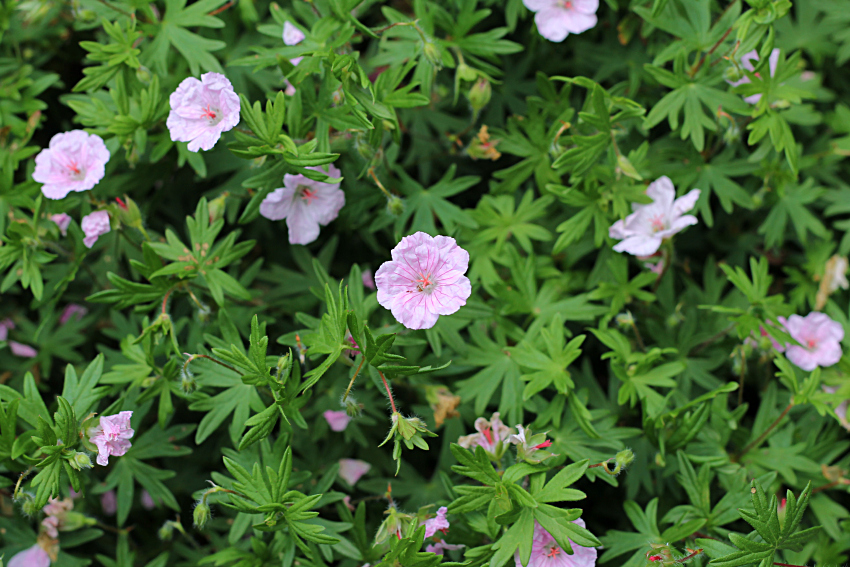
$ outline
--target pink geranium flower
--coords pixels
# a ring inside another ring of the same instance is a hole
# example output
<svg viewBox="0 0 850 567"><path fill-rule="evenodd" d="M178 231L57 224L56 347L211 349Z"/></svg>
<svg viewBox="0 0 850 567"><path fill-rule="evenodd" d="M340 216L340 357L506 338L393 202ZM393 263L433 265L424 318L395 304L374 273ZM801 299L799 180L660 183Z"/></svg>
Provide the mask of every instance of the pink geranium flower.
<svg viewBox="0 0 850 567"><path fill-rule="evenodd" d="M102 466L108 465L108 456L123 456L131 446L129 439L133 437L135 431L129 426L133 411L123 411L115 415L101 417L97 426L91 428L88 433L89 439L98 449L97 463Z"/></svg>
<svg viewBox="0 0 850 567"><path fill-rule="evenodd" d="M675 188L669 178L663 176L648 186L646 193L655 202L648 204L633 204L633 212L623 220L616 221L609 229L609 236L622 241L613 247L616 252L624 252L637 256L649 256L657 252L663 241L689 226L698 223L696 216L683 214L693 209L700 194L700 190L696 188L677 200Z"/></svg>
<svg viewBox="0 0 850 567"><path fill-rule="evenodd" d="M85 307L73 303L66 306L61 315L58 323L63 324L63 325L73 318L79 321L89 312Z"/></svg>
<svg viewBox="0 0 850 567"><path fill-rule="evenodd" d="M24 358L33 358L37 356L38 352L35 348L15 341L8 341L8 344L12 353L16 356Z"/></svg>
<svg viewBox="0 0 850 567"><path fill-rule="evenodd" d="M409 329L427 329L433 327L439 316L453 314L463 306L471 293L471 283L464 274L468 269L469 253L458 246L454 238L442 236L432 237L422 231L406 237L391 251L392 260L381 265L375 276L378 303L391 311L396 320Z"/></svg>
<svg viewBox="0 0 850 567"><path fill-rule="evenodd" d="M285 45L290 46L295 46L305 39L305 34L297 27L288 21L284 23L282 38Z"/></svg>
<svg viewBox="0 0 850 567"><path fill-rule="evenodd" d="M31 547L14 555L9 562L7 567L49 567L51 563L50 556L38 543Z"/></svg>
<svg viewBox="0 0 850 567"><path fill-rule="evenodd" d="M371 464L365 461L356 459L340 459L339 464L339 476L349 484L353 486L359 481L359 479L371 469Z"/></svg>
<svg viewBox="0 0 850 567"><path fill-rule="evenodd" d="M526 567L594 567L597 559L597 549L590 547L580 546L570 541L573 552L572 556L560 547L548 531L547 531L535 520L531 557ZM515 567L522 567L518 549L515 555ZM584 521L579 518L573 522L579 526L585 527Z"/></svg>
<svg viewBox="0 0 850 567"><path fill-rule="evenodd" d="M202 75L200 80L190 77L183 80L169 99L171 109L166 123L173 141L188 142L188 151L210 150L220 138L222 133L231 130L240 122L240 101L229 80L222 74L210 72Z"/></svg>
<svg viewBox="0 0 850 567"><path fill-rule="evenodd" d="M426 552L434 553L438 555L444 555L444 550L457 550L461 549L466 546L462 544L449 544L442 540L435 543L427 545L425 549Z"/></svg>
<svg viewBox="0 0 850 567"><path fill-rule="evenodd" d="M106 210L100 210L92 213L84 217L81 222L81 227L85 235L83 242L87 248L91 248L101 235L108 233L111 229L109 216Z"/></svg>
<svg viewBox="0 0 850 567"><path fill-rule="evenodd" d="M793 364L806 371L813 371L817 366L826 367L834 365L841 359L842 351L840 343L844 337L844 330L842 325L821 312L811 312L805 318L795 314L786 319L782 317L777 318L788 333L801 345L786 345L786 356Z"/></svg>
<svg viewBox="0 0 850 567"><path fill-rule="evenodd" d="M336 432L344 431L351 420L351 417L344 411L338 411L328 410L323 413L323 415L331 429Z"/></svg>
<svg viewBox="0 0 850 567"><path fill-rule="evenodd" d="M757 50L753 50L741 56L741 66L748 71L753 72L756 64L759 60L759 56ZM769 57L768 64L771 78L775 74L780 54L780 48L775 48ZM737 81L726 81L733 87L745 84L751 83L751 79L745 75ZM751 104L755 104L759 102L761 98L762 94L755 94L750 96L744 97L745 101Z"/></svg>
<svg viewBox="0 0 850 567"><path fill-rule="evenodd" d="M499 412L494 412L489 421L482 417L476 419L474 425L478 433L460 437L458 443L460 446L474 451L475 447L480 446L487 452L498 456L500 444L504 446L510 442L510 438L513 433L512 429L508 427L501 421Z"/></svg>
<svg viewBox="0 0 850 567"><path fill-rule="evenodd" d="M523 4L530 10L535 12L535 20L539 33L545 38L553 42L562 42L570 33L578 34L594 27L597 22L596 14L599 4L598 0L523 0Z"/></svg>
<svg viewBox="0 0 850 567"><path fill-rule="evenodd" d="M111 157L103 141L99 136L80 130L73 130L68 132L57 134L50 140L49 147L41 151L35 158L36 166L32 176L34 180L43 184L42 191L45 197L52 199L63 199L68 193L85 191L93 188L105 175L105 165Z"/></svg>
<svg viewBox="0 0 850 567"><path fill-rule="evenodd" d="M429 519L424 522L425 528L425 538L430 538L438 531L446 532L450 526L450 524L446 517L447 511L447 507L444 506L439 508L434 518Z"/></svg>
<svg viewBox="0 0 850 567"><path fill-rule="evenodd" d="M70 216L64 213L58 213L60 214L55 214L50 217L51 221L52 221L58 225L60 232L63 237L67 235L67 229L72 219Z"/></svg>
<svg viewBox="0 0 850 567"><path fill-rule="evenodd" d="M311 180L303 175L285 174L284 179L284 187L277 189L265 197L260 206L260 214L271 220L279 220L286 219L290 244L308 244L318 237L321 226L325 226L335 219L345 203L345 196L343 191L339 189L339 183L325 183ZM326 173L332 178L341 178L341 172L332 163ZM325 173L319 166L306 168Z"/></svg>

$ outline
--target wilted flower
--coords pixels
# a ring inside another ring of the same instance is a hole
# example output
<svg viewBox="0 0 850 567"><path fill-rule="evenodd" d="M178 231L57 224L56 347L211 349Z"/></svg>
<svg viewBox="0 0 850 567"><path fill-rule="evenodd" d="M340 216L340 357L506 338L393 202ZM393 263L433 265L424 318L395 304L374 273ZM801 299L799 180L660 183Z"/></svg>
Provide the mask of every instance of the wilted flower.
<svg viewBox="0 0 850 567"><path fill-rule="evenodd" d="M87 248L91 248L101 235L108 233L111 229L109 215L105 210L99 210L92 213L84 217L81 222L81 227L85 235L83 242Z"/></svg>
<svg viewBox="0 0 850 567"><path fill-rule="evenodd" d="M482 159L488 159L495 161L501 157L501 153L496 148L501 140L491 140L487 125L483 125L467 149L467 153L473 160Z"/></svg>
<svg viewBox="0 0 850 567"><path fill-rule="evenodd" d="M228 79L222 74L211 72L202 75L200 80L190 76L183 80L169 99L171 109L166 123L173 141L189 142L188 151L210 150L218 141L222 133L230 130L238 124L240 116L240 101Z"/></svg>
<svg viewBox="0 0 850 567"><path fill-rule="evenodd" d="M58 225L60 232L63 237L67 235L67 229L69 226L72 219L70 216L64 213L58 213L60 214L55 214L50 217L51 221Z"/></svg>
<svg viewBox="0 0 850 567"><path fill-rule="evenodd" d="M850 288L850 283L847 278L846 273L850 265L846 256L833 255L826 263L823 276L821 278L815 304L815 310L820 310L825 306L828 298L832 293L839 289L846 289Z"/></svg>
<svg viewBox="0 0 850 567"><path fill-rule="evenodd" d="M596 13L598 9L598 0L523 0L523 4L530 10L535 12L535 21L540 35L553 42L562 42L570 33L578 34L594 27L597 22Z"/></svg>
<svg viewBox="0 0 850 567"><path fill-rule="evenodd" d="M101 495L101 505L104 513L108 516L114 515L117 511L117 498L116 494L114 490L109 490Z"/></svg>
<svg viewBox="0 0 850 567"><path fill-rule="evenodd" d="M44 506L43 511L47 515L41 523L46 534L50 537L54 539L58 537L58 530L65 528L66 517L73 508L74 504L72 498L66 498L61 500L57 498L50 498L47 505Z"/></svg>
<svg viewBox="0 0 850 567"><path fill-rule="evenodd" d="M786 356L793 364L806 371L813 371L817 366L826 367L836 364L841 358L842 352L840 342L844 337L844 330L842 325L821 312L811 312L805 318L795 314L786 319L782 317L778 318L790 336L796 340L801 345L786 345Z"/></svg>
<svg viewBox="0 0 850 567"><path fill-rule="evenodd" d="M365 461L356 459L340 459L339 464L339 476L349 484L353 486L357 483L359 479L371 469L371 464Z"/></svg>
<svg viewBox="0 0 850 567"><path fill-rule="evenodd" d="M461 403L461 397L454 395L446 386L426 386L426 397L434 414L435 425L438 429L446 420L460 415L456 410L457 406Z"/></svg>
<svg viewBox="0 0 850 567"><path fill-rule="evenodd" d="M392 250L392 261L383 263L377 271L375 279L378 290L377 297L378 303L391 311L396 320L409 329L427 329L433 327L440 315L448 315L454 313L464 305L471 293L471 283L464 274L468 267L469 255L467 251L459 247L453 238L442 236L432 237L422 231L406 237Z"/></svg>
<svg viewBox="0 0 850 567"><path fill-rule="evenodd" d="M8 341L8 345L12 353L16 356L24 358L33 358L38 355L38 351L34 348L28 345L23 344L15 341Z"/></svg>
<svg viewBox="0 0 850 567"><path fill-rule="evenodd" d="M573 555L568 555L566 551L560 547L548 531L547 531L535 520L531 555L527 567L594 567L597 557L597 550L592 547L584 547L570 541L570 545L573 551ZM518 549L515 555L515 561L516 567L522 567ZM572 522L584 528L586 523L580 518Z"/></svg>
<svg viewBox="0 0 850 567"><path fill-rule="evenodd" d="M14 555L9 562L7 567L49 567L51 563L50 555L38 544L36 544L31 547Z"/></svg>
<svg viewBox="0 0 850 567"><path fill-rule="evenodd" d="M664 176L649 185L645 193L655 201L649 204L633 204L633 212L623 220L616 221L609 229L609 236L622 241L613 247L616 252L625 252L638 256L648 256L654 254L660 247L664 239L672 236L685 228L698 222L694 215L684 215L684 213L693 209L700 194L700 189L695 189L675 200L676 191L670 179Z"/></svg>
<svg viewBox="0 0 850 567"><path fill-rule="evenodd" d="M753 50L741 56L741 66L748 71L753 72L755 67L754 62L759 62L759 56L757 50ZM780 48L775 48L771 53L768 63L771 77L775 74L777 67L780 54ZM751 82L750 78L745 75L736 81L727 81L731 86L735 87L743 84L747 84ZM745 101L751 104L755 104L759 102L761 98L762 94L755 94L750 96L744 97Z"/></svg>
<svg viewBox="0 0 850 567"><path fill-rule="evenodd" d="M531 429L527 429L522 425L516 425L520 433L512 435L508 438L508 442L515 444L517 447L517 458L533 464L537 464L546 459L556 455L551 452L543 449L551 446L552 442L546 439L546 434L544 433L533 435Z"/></svg>
<svg viewBox="0 0 850 567"><path fill-rule="evenodd" d="M99 424L88 430L89 441L97 447L98 452L97 463L102 466L108 465L108 456L123 456L131 446L129 439L133 437L135 431L129 426L133 411L123 411L118 414L100 417Z"/></svg>
<svg viewBox="0 0 850 567"><path fill-rule="evenodd" d="M286 219L290 244L309 244L319 236L320 226L325 226L335 219L345 203L345 193L339 189L340 184L314 181L301 174L285 174L284 179L284 187L275 190L264 198L260 206L260 214L271 220L279 220ZM330 163L327 173L331 178L341 178L341 171ZM306 168L325 173L319 166Z"/></svg>
<svg viewBox="0 0 850 567"><path fill-rule="evenodd" d="M66 306L59 319L59 324L64 324L73 318L79 321L89 312L85 307L73 303Z"/></svg>
<svg viewBox="0 0 850 567"><path fill-rule="evenodd" d="M458 550L467 546L460 544L448 544L443 539L435 543L427 545L425 549L426 552L434 553L438 555L443 555L445 550Z"/></svg>
<svg viewBox="0 0 850 567"><path fill-rule="evenodd" d="M447 507L443 506L438 509L435 517L429 519L424 522L425 528L425 538L430 538L438 531L446 532L450 526L450 524L446 517L447 511Z"/></svg>
<svg viewBox="0 0 850 567"><path fill-rule="evenodd" d="M288 21L284 23L282 38L285 45L289 46L293 46L298 44L305 39L305 34L298 28L290 22Z"/></svg>
<svg viewBox="0 0 850 567"><path fill-rule="evenodd" d="M510 436L514 433L512 429L504 425L500 418L499 412L495 412L489 421L481 417L477 418L474 425L478 433L460 437L458 443L460 446L474 451L475 447L480 446L486 451L496 458L501 458Z"/></svg>
<svg viewBox="0 0 850 567"><path fill-rule="evenodd" d="M52 199L63 199L68 193L85 191L93 188L105 175L105 165L111 157L103 141L99 136L80 130L73 130L68 132L57 134L51 138L48 148L41 151L35 158L36 164L32 179L43 184L42 191L45 197Z"/></svg>
<svg viewBox="0 0 850 567"><path fill-rule="evenodd" d="M338 411L328 410L323 413L323 415L331 429L336 432L344 431L351 420L351 418L346 411Z"/></svg>

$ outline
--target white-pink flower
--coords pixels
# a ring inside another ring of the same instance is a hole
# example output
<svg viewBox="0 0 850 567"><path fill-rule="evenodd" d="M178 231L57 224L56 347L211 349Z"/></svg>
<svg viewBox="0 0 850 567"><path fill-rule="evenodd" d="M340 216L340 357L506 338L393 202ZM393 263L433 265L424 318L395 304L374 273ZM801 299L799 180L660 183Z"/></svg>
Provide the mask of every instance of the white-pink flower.
<svg viewBox="0 0 850 567"><path fill-rule="evenodd" d="M753 72L756 64L759 60L759 56L757 50L753 50L741 56L741 66L748 71ZM771 78L774 75L777 67L780 54L780 48L775 48L769 57L768 64ZM726 81L733 87L752 82L750 78L745 75L737 81ZM761 98L762 94L755 94L750 96L744 97L745 101L751 104L755 104L759 102Z"/></svg>
<svg viewBox="0 0 850 567"><path fill-rule="evenodd" d="M795 314L786 319L782 317L777 318L790 336L796 340L800 345L787 344L785 353L788 360L805 371L813 371L817 366L826 367L836 364L842 358L842 351L840 343L844 337L844 330L842 325L821 312L811 312L805 318Z"/></svg>
<svg viewBox="0 0 850 567"><path fill-rule="evenodd" d="M426 552L434 553L438 555L444 555L444 550L457 550L461 549L466 546L462 544L452 544L446 543L443 539L435 543L427 545L425 549Z"/></svg>
<svg viewBox="0 0 850 567"><path fill-rule="evenodd" d="M51 563L50 556L38 543L31 547L14 555L9 562L7 567L49 567Z"/></svg>
<svg viewBox="0 0 850 567"><path fill-rule="evenodd" d="M117 498L116 494L114 490L109 490L101 495L101 503L102 509L105 515L110 516L114 515L117 511Z"/></svg>
<svg viewBox="0 0 850 567"><path fill-rule="evenodd" d="M59 321L60 324L64 324L73 318L74 318L78 321L82 319L88 312L87 308L73 303L66 306L61 315Z"/></svg>
<svg viewBox="0 0 850 567"><path fill-rule="evenodd" d="M231 130L240 122L240 101L229 80L222 74L210 72L202 75L200 80L191 76L183 80L169 99L171 109L166 123L173 141L188 142L188 150L194 152L211 149L221 137L222 133Z"/></svg>
<svg viewBox="0 0 850 567"><path fill-rule="evenodd" d="M331 429L336 432L344 431L351 420L351 417L344 411L338 411L328 410L323 413L323 415Z"/></svg>
<svg viewBox="0 0 850 567"><path fill-rule="evenodd" d="M594 27L597 21L598 0L523 0L523 4L531 11L535 12L535 20L539 33L545 38L553 42L562 42L570 33L578 34Z"/></svg>
<svg viewBox="0 0 850 567"><path fill-rule="evenodd" d="M73 130L68 132L57 134L52 137L47 148L41 151L35 158L36 164L32 179L43 184L42 191L45 197L52 199L63 199L68 193L85 191L93 188L105 175L105 164L111 159L102 137L79 130Z"/></svg>
<svg viewBox="0 0 850 567"><path fill-rule="evenodd" d="M346 459L339 459L339 476L349 484L353 486L359 481L359 479L371 469L371 464L365 461L356 459Z"/></svg>
<svg viewBox="0 0 850 567"><path fill-rule="evenodd" d="M446 532L450 526L450 524L446 517L447 513L447 507L443 506L438 509L435 517L429 519L424 522L425 528L425 538L430 538L438 531Z"/></svg>
<svg viewBox="0 0 850 567"><path fill-rule="evenodd" d="M504 446L508 444L513 433L512 429L508 427L501 421L499 412L494 412L489 421L482 417L477 418L474 423L477 433L460 437L457 442L460 446L474 451L476 446L480 446L486 451L495 455L499 452L499 444Z"/></svg>
<svg viewBox="0 0 850 567"><path fill-rule="evenodd" d="M37 356L38 352L35 348L15 341L8 341L8 345L12 353L16 356L24 358L33 358Z"/></svg>
<svg viewBox="0 0 850 567"><path fill-rule="evenodd" d="M129 426L133 411L123 411L115 415L101 417L97 426L91 428L88 433L89 441L95 445L98 450L97 463L102 466L108 465L108 456L123 456L131 446L129 439L133 437L135 431Z"/></svg>
<svg viewBox="0 0 850 567"><path fill-rule="evenodd" d="M108 233L111 229L109 216L106 210L101 210L93 212L82 219L81 224L81 228L85 235L83 242L86 247L91 248L101 235Z"/></svg>
<svg viewBox="0 0 850 567"><path fill-rule="evenodd" d="M616 252L624 252L637 256L650 256L658 250L664 239L671 237L685 228L698 222L696 216L683 214L693 209L700 195L700 189L695 189L676 200L676 189L669 178L664 176L650 184L645 193L655 201L649 204L633 204L633 212L623 220L616 221L609 229L609 237L622 241L613 247Z"/></svg>
<svg viewBox="0 0 850 567"><path fill-rule="evenodd" d="M67 230L69 226L72 219L70 216L64 213L58 213L60 214L55 214L50 217L51 221L52 221L58 225L60 232L63 237L67 235Z"/></svg>
<svg viewBox="0 0 850 567"><path fill-rule="evenodd" d="M293 46L298 44L306 38L305 34L297 27L287 20L284 24L282 38L285 45L289 46Z"/></svg>
<svg viewBox="0 0 850 567"><path fill-rule="evenodd" d="M570 541L570 545L573 551L573 555L568 555L565 550L560 547L548 531L547 531L535 520L532 548L530 559L526 567L594 567L597 559L597 549L590 547L584 547ZM515 567L522 567L518 549L515 555ZM584 528L586 523L580 518L572 522Z"/></svg>
<svg viewBox="0 0 850 567"><path fill-rule="evenodd" d="M432 237L422 231L403 238L391 253L392 261L382 263L375 276L378 303L391 311L396 320L409 329L427 329L433 327L439 316L453 314L465 304L471 293L471 283L464 274L468 269L469 255L467 251L459 247L453 238L444 236Z"/></svg>
<svg viewBox="0 0 850 567"><path fill-rule="evenodd" d="M325 183L311 180L302 174L285 174L284 179L284 187L275 190L265 197L260 206L260 214L271 220L286 220L290 244L308 244L318 237L321 226L325 226L335 219L345 203L345 194L339 187L340 183ZM327 172L330 178L341 178L341 171L331 164ZM319 166L306 168L325 173Z"/></svg>

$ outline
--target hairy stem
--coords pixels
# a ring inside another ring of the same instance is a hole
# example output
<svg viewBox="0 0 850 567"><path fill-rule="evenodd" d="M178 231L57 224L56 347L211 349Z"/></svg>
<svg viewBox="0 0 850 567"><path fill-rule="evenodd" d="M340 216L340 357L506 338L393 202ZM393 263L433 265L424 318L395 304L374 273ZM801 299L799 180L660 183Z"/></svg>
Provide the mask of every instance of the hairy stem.
<svg viewBox="0 0 850 567"><path fill-rule="evenodd" d="M342 399L343 404L348 397L350 391L353 386L355 381L361 370L365 361L365 357L363 357L356 371L351 379Z"/></svg>
<svg viewBox="0 0 850 567"><path fill-rule="evenodd" d="M382 372L378 371L379 374L382 380L389 398L391 405L393 413L397 413L397 411L391 391L389 386Z"/></svg>

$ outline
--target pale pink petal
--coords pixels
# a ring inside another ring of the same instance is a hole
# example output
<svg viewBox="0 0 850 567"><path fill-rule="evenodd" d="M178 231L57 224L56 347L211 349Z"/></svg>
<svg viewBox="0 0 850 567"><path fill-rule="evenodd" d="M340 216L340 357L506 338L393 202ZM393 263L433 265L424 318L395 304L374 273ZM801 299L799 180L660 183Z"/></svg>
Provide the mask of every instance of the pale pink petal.
<svg viewBox="0 0 850 567"><path fill-rule="evenodd" d="M567 31L574 34L580 34L596 26L598 20L596 14L591 14L583 13L574 9L567 23Z"/></svg>
<svg viewBox="0 0 850 567"><path fill-rule="evenodd" d="M339 476L349 484L353 486L359 481L359 479L371 469L371 464L365 461L356 459L340 459L339 464Z"/></svg>
<svg viewBox="0 0 850 567"><path fill-rule="evenodd" d="M573 9L579 12L586 14L594 14L597 12L599 5L599 0L571 0L571 2Z"/></svg>
<svg viewBox="0 0 850 567"><path fill-rule="evenodd" d="M672 207L674 215L681 215L693 209L695 206L701 194L701 190L697 189L694 189L683 196L675 200Z"/></svg>
<svg viewBox="0 0 850 567"><path fill-rule="evenodd" d="M89 441L98 447L97 463L102 466L108 465L108 456L123 456L131 447L130 439L135 433L131 426L130 421L133 411L123 411L118 414L100 417L98 424L88 430Z"/></svg>
<svg viewBox="0 0 850 567"><path fill-rule="evenodd" d="M564 41L569 34L569 27L572 27L572 14L563 8L556 8L546 8L536 13L534 18L539 34L550 41L558 43Z"/></svg>
<svg viewBox="0 0 850 567"><path fill-rule="evenodd" d="M523 0L523 3L527 9L536 12L547 9L557 7L558 5L558 0Z"/></svg>
<svg viewBox="0 0 850 567"><path fill-rule="evenodd" d="M615 222L609 229L609 237L616 239L621 240L627 237L627 234L625 228L625 221L621 219Z"/></svg>
<svg viewBox="0 0 850 567"><path fill-rule="evenodd" d="M153 498L147 490L143 490L141 496L141 501L142 507L148 510L152 510L156 507L156 503Z"/></svg>
<svg viewBox="0 0 850 567"><path fill-rule="evenodd" d="M786 354L787 359L803 370L807 371L811 371L818 367L818 360L816 354L796 345L792 345L787 348Z"/></svg>
<svg viewBox="0 0 850 567"><path fill-rule="evenodd" d="M637 256L645 256L653 254L658 251L662 243L662 238L654 236L633 236L627 238L614 246L614 250L618 252L625 252Z"/></svg>
<svg viewBox="0 0 850 567"><path fill-rule="evenodd" d="M449 550L457 550L462 549L467 546L460 544L447 544L443 539L433 544L426 545L425 551L430 553L434 553L438 555L444 555L444 551Z"/></svg>
<svg viewBox="0 0 850 567"><path fill-rule="evenodd" d="M371 270L368 269L363 271L361 277L363 285L367 288L372 290L376 289L374 278Z"/></svg>
<svg viewBox="0 0 850 567"><path fill-rule="evenodd" d="M641 205L645 207L654 205L665 211L669 211L674 207L674 203L676 192L675 187L670 179L666 176L662 176L648 186L645 194L653 199L653 204Z"/></svg>
<svg viewBox="0 0 850 567"><path fill-rule="evenodd" d="M331 429L336 432L344 431L351 420L351 417L344 411L338 411L328 410L323 413L323 415Z"/></svg>
<svg viewBox="0 0 850 567"><path fill-rule="evenodd" d="M8 341L8 345L12 353L13 354L19 357L26 358L33 358L38 355L38 351L34 348L28 345L22 344L15 341Z"/></svg>
<svg viewBox="0 0 850 567"><path fill-rule="evenodd" d="M778 64L779 59L781 52L779 48L774 48L772 51L768 61L769 67L770 76L772 77L775 75Z"/></svg>
<svg viewBox="0 0 850 567"><path fill-rule="evenodd" d="M439 508L437 512L436 517L429 519L424 522L425 528L425 539L432 537L437 531L445 531L451 526L446 517L447 511L447 507L444 506Z"/></svg>
<svg viewBox="0 0 850 567"><path fill-rule="evenodd" d="M284 24L282 38L286 46L293 46L298 44L305 39L305 34L298 28L287 20Z"/></svg>
<svg viewBox="0 0 850 567"><path fill-rule="evenodd" d="M7 567L49 567L51 563L50 556L40 545L36 544L31 547L14 555L8 562Z"/></svg>
<svg viewBox="0 0 850 567"><path fill-rule="evenodd" d="M105 515L110 516L114 515L117 511L117 498L116 494L114 490L109 490L101 495L101 504L103 511Z"/></svg>
<svg viewBox="0 0 850 567"><path fill-rule="evenodd" d="M63 311L59 320L60 325L67 323L72 317L79 321L88 313L88 310L83 306L76 304L69 304Z"/></svg>
<svg viewBox="0 0 850 567"><path fill-rule="evenodd" d="M100 236L111 231L109 216L106 210L100 211L96 211L84 217L81 222L81 227L85 235L85 237L83 241L86 247L91 248Z"/></svg>
<svg viewBox="0 0 850 567"><path fill-rule="evenodd" d="M51 220L58 225L60 232L64 238L67 234L67 230L69 225L72 220L70 216L64 213L61 213L50 216Z"/></svg>
<svg viewBox="0 0 850 567"><path fill-rule="evenodd" d="M294 189L282 188L278 188L264 198L260 206L260 214L264 217L270 220L280 220L284 219L290 214L294 193Z"/></svg>
<svg viewBox="0 0 850 567"><path fill-rule="evenodd" d="M8 331L15 328L15 323L10 319L8 318L0 321L0 341L5 341L8 337Z"/></svg>

